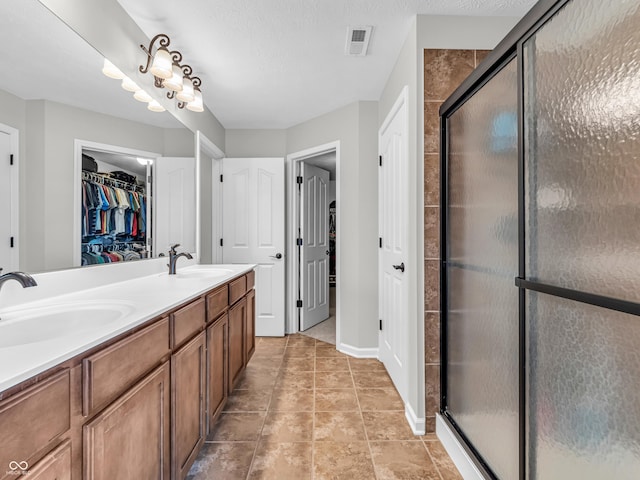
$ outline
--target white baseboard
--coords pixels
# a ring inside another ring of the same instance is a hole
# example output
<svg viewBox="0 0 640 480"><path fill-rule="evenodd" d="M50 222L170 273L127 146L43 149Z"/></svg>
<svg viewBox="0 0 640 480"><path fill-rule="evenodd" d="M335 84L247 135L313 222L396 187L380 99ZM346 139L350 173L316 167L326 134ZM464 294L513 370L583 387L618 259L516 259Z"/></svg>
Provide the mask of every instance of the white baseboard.
<svg viewBox="0 0 640 480"><path fill-rule="evenodd" d="M439 413L436 417L436 434L464 479L465 480L486 480L464 448L459 442L457 438L443 419Z"/></svg>
<svg viewBox="0 0 640 480"><path fill-rule="evenodd" d="M356 358L378 358L378 348L363 348L355 347L351 345L341 343L337 346L337 350L341 352Z"/></svg>
<svg viewBox="0 0 640 480"><path fill-rule="evenodd" d="M415 435L424 435L426 431L426 419L423 417L418 417L411 406L407 401L405 404L405 416L412 430Z"/></svg>

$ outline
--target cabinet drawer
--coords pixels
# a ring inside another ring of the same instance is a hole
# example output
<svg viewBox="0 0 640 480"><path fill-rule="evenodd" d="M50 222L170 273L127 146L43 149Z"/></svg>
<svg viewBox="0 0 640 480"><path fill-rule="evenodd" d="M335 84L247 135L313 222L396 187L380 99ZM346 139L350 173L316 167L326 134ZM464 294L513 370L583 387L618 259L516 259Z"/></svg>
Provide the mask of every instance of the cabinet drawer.
<svg viewBox="0 0 640 480"><path fill-rule="evenodd" d="M0 478L10 478L7 468L10 462L25 462L29 464L56 438L70 429L70 371L67 369L0 403L0 471Z"/></svg>
<svg viewBox="0 0 640 480"><path fill-rule="evenodd" d="M253 289L255 285L255 270L252 270L246 274L247 283L246 287L247 291Z"/></svg>
<svg viewBox="0 0 640 480"><path fill-rule="evenodd" d="M173 348L180 345L195 335L198 331L202 330L205 324L206 313L205 312L205 303L204 299L199 299L171 314L171 335Z"/></svg>
<svg viewBox="0 0 640 480"><path fill-rule="evenodd" d="M90 416L111 402L146 373L159 364L161 359L170 352L169 343L169 321L166 317L154 324L83 360L83 416Z"/></svg>
<svg viewBox="0 0 640 480"><path fill-rule="evenodd" d="M30 467L28 476L29 480L70 480L72 468L71 446L71 442L67 440L50 453L33 467Z"/></svg>
<svg viewBox="0 0 640 480"><path fill-rule="evenodd" d="M217 289L211 293L206 296L207 302L207 322L210 322L214 320L225 310L228 305L229 296L228 291L228 285L227 284Z"/></svg>
<svg viewBox="0 0 640 480"><path fill-rule="evenodd" d="M245 295L247 288L247 282L246 275L245 275L234 280L229 283L229 305L232 305Z"/></svg>

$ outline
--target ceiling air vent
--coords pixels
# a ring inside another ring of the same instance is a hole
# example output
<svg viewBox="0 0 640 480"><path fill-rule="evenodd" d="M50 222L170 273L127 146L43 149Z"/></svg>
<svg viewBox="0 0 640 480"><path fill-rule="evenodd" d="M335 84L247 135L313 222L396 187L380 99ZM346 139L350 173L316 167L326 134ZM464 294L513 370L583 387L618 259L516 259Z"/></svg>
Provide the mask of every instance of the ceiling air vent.
<svg viewBox="0 0 640 480"><path fill-rule="evenodd" d="M348 27L345 51L345 55L352 56L366 56L373 26L360 26L358 27Z"/></svg>

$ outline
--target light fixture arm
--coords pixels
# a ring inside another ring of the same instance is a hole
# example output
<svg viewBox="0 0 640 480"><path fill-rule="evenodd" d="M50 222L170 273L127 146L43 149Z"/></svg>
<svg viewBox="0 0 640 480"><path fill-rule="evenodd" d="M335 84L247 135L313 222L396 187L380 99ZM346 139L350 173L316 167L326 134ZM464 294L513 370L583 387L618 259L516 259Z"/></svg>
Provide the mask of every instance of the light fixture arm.
<svg viewBox="0 0 640 480"><path fill-rule="evenodd" d="M147 57L147 61L146 66L140 65L139 71L144 74L148 72L151 65L153 59L153 55L152 53L155 42L158 41L159 47L168 47L170 43L170 38L165 34L157 34L151 41L147 49L142 43L140 46L142 50L146 53ZM177 53L180 57L180 62L182 55L178 52L171 52L172 58L176 60L175 54Z"/></svg>

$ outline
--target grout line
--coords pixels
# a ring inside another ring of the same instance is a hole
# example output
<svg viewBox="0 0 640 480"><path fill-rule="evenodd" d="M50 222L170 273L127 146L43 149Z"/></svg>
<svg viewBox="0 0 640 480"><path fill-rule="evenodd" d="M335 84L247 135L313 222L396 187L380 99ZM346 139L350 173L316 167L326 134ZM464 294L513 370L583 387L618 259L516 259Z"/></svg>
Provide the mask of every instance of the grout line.
<svg viewBox="0 0 640 480"><path fill-rule="evenodd" d="M348 362L350 372L354 390L356 391L356 399L365 435L365 438L370 455L371 463L373 468L374 476L377 480L378 478L376 469L376 465L374 461L374 458L366 426L359 398L357 394L357 388L355 384L355 381L353 377L353 371L350 362Z"/></svg>
<svg viewBox="0 0 640 480"><path fill-rule="evenodd" d="M316 372L317 374L316 365L317 359L316 352L316 348L317 342L313 345L314 373L313 383L312 416L312 428L311 451L311 463L310 474L311 480L314 480L315 476L314 468L315 456L315 445L316 441L315 437L315 433L316 401Z"/></svg>
<svg viewBox="0 0 640 480"><path fill-rule="evenodd" d="M423 440L422 442L424 447L436 470L441 480L444 480L442 474L438 465L435 461L433 457L433 456Z"/></svg>

